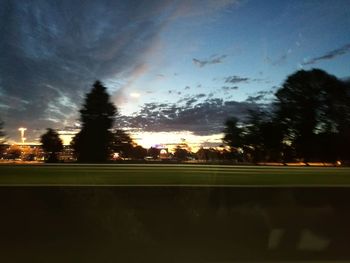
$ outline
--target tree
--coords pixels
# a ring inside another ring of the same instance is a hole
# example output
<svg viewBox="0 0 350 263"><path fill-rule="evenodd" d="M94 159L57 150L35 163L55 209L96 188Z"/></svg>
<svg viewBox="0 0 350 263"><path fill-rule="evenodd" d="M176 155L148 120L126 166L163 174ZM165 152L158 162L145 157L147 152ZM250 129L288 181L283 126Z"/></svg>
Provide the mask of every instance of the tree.
<svg viewBox="0 0 350 263"><path fill-rule="evenodd" d="M6 151L4 155L6 159L11 160L19 159L21 157L22 153L22 152L21 148L17 145L11 145Z"/></svg>
<svg viewBox="0 0 350 263"><path fill-rule="evenodd" d="M174 153L174 156L177 160L182 161L187 160L190 156L191 155L189 151L185 149L180 147L181 146L177 146Z"/></svg>
<svg viewBox="0 0 350 263"><path fill-rule="evenodd" d="M258 109L259 110L249 111L249 116L247 121L245 125L245 131L243 136L244 146L245 151L250 153L253 162L268 161L281 161L282 157L282 139L283 137L282 128L279 122L275 121L269 112Z"/></svg>
<svg viewBox="0 0 350 263"><path fill-rule="evenodd" d="M224 136L223 140L224 144L228 145L230 148L234 158L238 160L239 159L241 159L241 157L239 149L244 147L244 128L238 126L238 120L235 118L229 118L225 123Z"/></svg>
<svg viewBox="0 0 350 263"><path fill-rule="evenodd" d="M222 154L217 150L212 148L206 149L202 147L195 153L197 159L199 160L212 161L216 161L222 159L223 156L221 156Z"/></svg>
<svg viewBox="0 0 350 263"><path fill-rule="evenodd" d="M111 135L113 136L112 143L111 147L113 152L117 152L121 157L125 158L129 158L139 160L144 159L147 155L147 149L146 149L141 146L136 144L132 139L129 134L122 130L117 130Z"/></svg>
<svg viewBox="0 0 350 263"><path fill-rule="evenodd" d="M134 143L129 134L122 130L116 130L116 131L112 133L112 137L111 148L113 152L118 152L121 157L126 158L132 158Z"/></svg>
<svg viewBox="0 0 350 263"><path fill-rule="evenodd" d="M155 147L152 147L147 150L147 154L153 158L154 159L158 159L160 154L160 149L159 149Z"/></svg>
<svg viewBox="0 0 350 263"><path fill-rule="evenodd" d="M91 92L86 95L84 104L80 112L81 115L80 120L82 124L82 129L75 137L72 142L72 145L79 162L104 162L108 160L110 153L113 137L110 129L112 128L117 109L110 100L110 97L106 90L100 81L96 81L93 85Z"/></svg>
<svg viewBox="0 0 350 263"><path fill-rule="evenodd" d="M40 141L42 145L44 151L47 156L45 159L49 162L57 162L58 160L58 153L62 151L63 149L63 145L62 141L59 137L58 133L54 130L50 128L48 128L46 133L42 135Z"/></svg>
<svg viewBox="0 0 350 263"><path fill-rule="evenodd" d="M139 145L138 145L134 147L133 146L132 153L132 158L138 160L143 160L147 155L147 149L146 149Z"/></svg>
<svg viewBox="0 0 350 263"><path fill-rule="evenodd" d="M275 113L277 119L283 127L284 141L289 143L294 150L297 157L306 161L326 159L330 161L339 158L341 154L345 151L344 146L341 142L349 141L347 133L350 121L350 103L349 90L345 84L334 76L330 75L324 71L318 69L314 69L309 71L300 70L293 74L288 76L281 89L276 92ZM325 140L331 143L328 146L324 145ZM324 151L333 152L332 157ZM333 146L333 150L328 148ZM343 155L342 158L347 158Z"/></svg>

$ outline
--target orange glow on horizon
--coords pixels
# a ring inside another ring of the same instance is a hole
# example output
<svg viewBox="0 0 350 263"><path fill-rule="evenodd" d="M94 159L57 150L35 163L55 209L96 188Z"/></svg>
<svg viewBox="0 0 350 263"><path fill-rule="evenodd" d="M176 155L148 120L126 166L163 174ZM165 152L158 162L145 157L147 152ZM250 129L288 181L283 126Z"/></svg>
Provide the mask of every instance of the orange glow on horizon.
<svg viewBox="0 0 350 263"><path fill-rule="evenodd" d="M208 135L202 136L193 134L192 132L186 131L180 132L137 132L131 133L132 137L136 143L140 145L145 148L149 148L153 146L161 144L167 146L171 152L175 149L178 144L186 143L190 147L192 151L197 151L201 146L205 146L209 144L212 145L220 145L222 141L223 134L218 134Z"/></svg>
<svg viewBox="0 0 350 263"><path fill-rule="evenodd" d="M218 146L222 144L223 134L203 135L196 135L189 131L173 132L145 132L141 131L137 132L127 131L135 142L143 147L147 149L153 146L162 145L165 147L169 148L169 151L174 151L174 150L178 144L187 144L192 151L196 151L202 146L206 147L211 146ZM75 133L63 132L59 132L60 137L62 140L64 145L69 145Z"/></svg>

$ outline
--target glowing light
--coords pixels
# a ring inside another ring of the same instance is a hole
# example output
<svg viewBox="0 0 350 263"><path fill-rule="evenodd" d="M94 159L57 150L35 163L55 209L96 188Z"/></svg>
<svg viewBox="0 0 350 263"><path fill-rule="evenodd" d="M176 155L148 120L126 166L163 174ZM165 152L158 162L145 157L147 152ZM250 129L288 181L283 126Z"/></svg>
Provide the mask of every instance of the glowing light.
<svg viewBox="0 0 350 263"><path fill-rule="evenodd" d="M70 145L71 142L74 136L75 135L70 135L62 134L62 135L60 134L59 136L62 141L64 145Z"/></svg>
<svg viewBox="0 0 350 263"><path fill-rule="evenodd" d="M141 94L136 92L132 92L131 94L130 92L130 97L134 98L138 98L142 95Z"/></svg>
<svg viewBox="0 0 350 263"><path fill-rule="evenodd" d="M218 146L222 144L222 140L223 134L203 135L196 135L191 132L183 131L181 132L132 132L132 136L136 142L143 147L148 148L152 147L156 147L160 145L163 146L160 148L168 148L168 151L173 152L177 145L182 144L183 142L182 138L185 138L188 145L193 151L197 151L201 146L208 147Z"/></svg>
<svg viewBox="0 0 350 263"><path fill-rule="evenodd" d="M24 144L24 143L26 139L24 136L25 132L27 129L27 128L20 127L18 130L20 131L22 144Z"/></svg>

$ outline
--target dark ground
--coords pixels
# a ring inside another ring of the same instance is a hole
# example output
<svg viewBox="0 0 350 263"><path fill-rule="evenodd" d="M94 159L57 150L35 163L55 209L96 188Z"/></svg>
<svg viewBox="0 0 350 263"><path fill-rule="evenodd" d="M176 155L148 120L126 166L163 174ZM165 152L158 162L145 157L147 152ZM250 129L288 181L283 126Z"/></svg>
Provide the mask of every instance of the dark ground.
<svg viewBox="0 0 350 263"><path fill-rule="evenodd" d="M333 262L345 260L350 261L350 188L269 188L249 187L243 188L213 187L90 187L0 187L0 262L183 262L284 261L326 261Z"/></svg>

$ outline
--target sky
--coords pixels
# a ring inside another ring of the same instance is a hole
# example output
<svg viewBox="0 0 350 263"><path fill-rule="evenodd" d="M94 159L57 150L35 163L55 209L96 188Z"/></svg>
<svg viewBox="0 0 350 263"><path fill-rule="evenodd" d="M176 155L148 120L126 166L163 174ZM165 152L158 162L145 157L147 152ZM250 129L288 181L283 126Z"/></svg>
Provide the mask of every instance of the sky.
<svg viewBox="0 0 350 263"><path fill-rule="evenodd" d="M244 119L249 109L255 109L259 104L268 103L273 99L273 94L283 83L287 76L301 69L320 68L342 79L349 78L350 46L350 9L348 0L295 0L291 1L269 0L150 0L146 1L86 0L51 0L0 0L0 117L5 123L4 128L9 141L20 141L19 127L26 127L27 141L35 142L47 127L62 129L69 127L79 127L79 111L85 95L97 79L103 82L119 111L115 127L128 130L137 142L146 147L160 143L176 143L185 140L197 147L201 145L212 146L220 144L225 120L230 117Z"/></svg>

